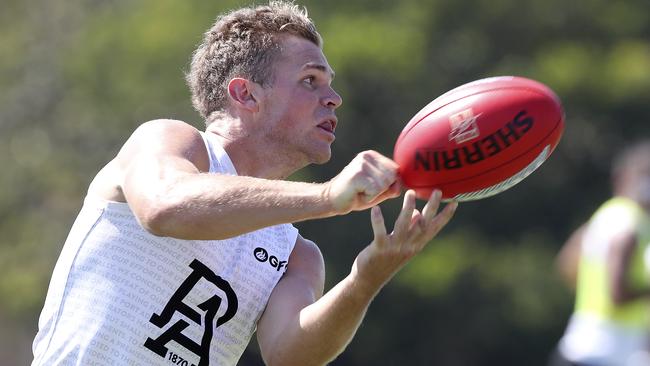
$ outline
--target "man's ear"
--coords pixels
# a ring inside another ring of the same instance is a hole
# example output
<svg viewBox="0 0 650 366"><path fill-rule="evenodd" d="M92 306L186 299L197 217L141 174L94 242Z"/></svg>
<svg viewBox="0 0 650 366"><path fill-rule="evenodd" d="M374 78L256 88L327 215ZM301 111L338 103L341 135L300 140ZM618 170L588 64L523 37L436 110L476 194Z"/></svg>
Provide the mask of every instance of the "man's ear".
<svg viewBox="0 0 650 366"><path fill-rule="evenodd" d="M258 107L257 99L254 94L255 85L253 82L243 78L232 78L228 84L227 90L232 103L240 108L243 108L252 111L257 111Z"/></svg>

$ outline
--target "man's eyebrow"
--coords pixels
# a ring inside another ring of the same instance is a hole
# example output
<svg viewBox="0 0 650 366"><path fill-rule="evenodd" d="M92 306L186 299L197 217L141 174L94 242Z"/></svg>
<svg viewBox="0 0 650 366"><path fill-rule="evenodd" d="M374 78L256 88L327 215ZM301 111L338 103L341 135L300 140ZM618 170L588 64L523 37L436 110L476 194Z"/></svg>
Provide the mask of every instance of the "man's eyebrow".
<svg viewBox="0 0 650 366"><path fill-rule="evenodd" d="M308 63L303 66L303 70L315 69L330 75L331 79L334 79L335 75L335 72L324 65L316 63Z"/></svg>

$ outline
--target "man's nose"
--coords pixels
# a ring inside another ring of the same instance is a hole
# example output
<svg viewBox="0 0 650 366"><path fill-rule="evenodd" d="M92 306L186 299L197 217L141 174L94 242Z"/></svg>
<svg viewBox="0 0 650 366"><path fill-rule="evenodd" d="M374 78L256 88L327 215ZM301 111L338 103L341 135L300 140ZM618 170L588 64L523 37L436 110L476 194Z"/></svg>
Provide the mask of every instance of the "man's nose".
<svg viewBox="0 0 650 366"><path fill-rule="evenodd" d="M323 105L324 105L329 108L335 109L339 107L342 103L342 97L330 86L328 89L327 93L323 99Z"/></svg>

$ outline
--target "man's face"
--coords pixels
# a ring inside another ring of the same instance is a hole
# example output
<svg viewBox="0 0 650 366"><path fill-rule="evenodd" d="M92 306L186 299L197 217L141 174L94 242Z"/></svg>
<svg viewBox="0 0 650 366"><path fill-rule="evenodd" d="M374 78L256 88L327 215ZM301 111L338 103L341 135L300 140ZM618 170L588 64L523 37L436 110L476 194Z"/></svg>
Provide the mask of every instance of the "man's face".
<svg viewBox="0 0 650 366"><path fill-rule="evenodd" d="M645 207L650 209L650 157L644 156L638 156L628 163L622 174L621 179L622 192L632 197Z"/></svg>
<svg viewBox="0 0 650 366"><path fill-rule="evenodd" d="M639 202L645 207L650 209L650 157L645 157L638 162L634 176L634 180L635 188Z"/></svg>
<svg viewBox="0 0 650 366"><path fill-rule="evenodd" d="M331 84L334 74L320 48L309 41L295 36L286 36L282 42L282 50L274 64L272 86L263 89L258 101L260 106L259 121L267 143L275 147L275 151L280 151L299 165L305 165L311 163L323 163L329 160L331 155L330 145L335 139L334 131L336 126L335 110L342 102L341 97L332 89Z"/></svg>

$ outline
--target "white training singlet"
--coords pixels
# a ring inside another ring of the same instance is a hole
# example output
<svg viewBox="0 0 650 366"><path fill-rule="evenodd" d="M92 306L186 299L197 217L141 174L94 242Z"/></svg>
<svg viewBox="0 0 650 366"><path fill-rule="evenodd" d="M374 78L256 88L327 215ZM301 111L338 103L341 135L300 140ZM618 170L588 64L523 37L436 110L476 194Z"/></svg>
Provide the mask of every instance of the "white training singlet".
<svg viewBox="0 0 650 366"><path fill-rule="evenodd" d="M39 322L39 330L33 343L34 365L178 365L182 366L235 365L247 346L273 289L286 269L288 259L297 238L297 230L290 224L274 226L225 240L193 241L154 236L141 227L127 204L87 197L66 241L54 270ZM210 133L202 133L210 158L210 173L237 175L235 168L224 150Z"/></svg>

